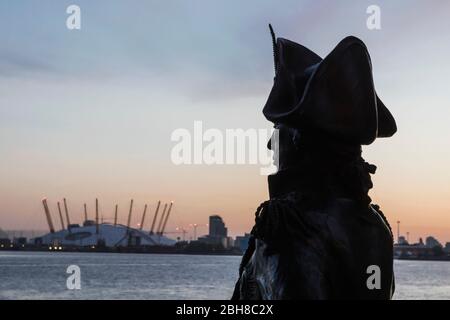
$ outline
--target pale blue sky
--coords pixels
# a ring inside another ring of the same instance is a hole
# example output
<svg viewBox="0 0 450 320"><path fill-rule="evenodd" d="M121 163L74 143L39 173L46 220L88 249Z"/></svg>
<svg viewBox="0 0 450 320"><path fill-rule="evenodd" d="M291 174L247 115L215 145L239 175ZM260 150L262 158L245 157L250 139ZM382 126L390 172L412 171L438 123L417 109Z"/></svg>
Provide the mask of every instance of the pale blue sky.
<svg viewBox="0 0 450 320"><path fill-rule="evenodd" d="M423 212L429 215L429 231L444 225L450 230L449 205L442 200L450 197L448 183L450 179L449 78L450 70L450 3L446 1L348 1L244 1L49 1L15 0L0 3L0 149L0 228L18 228L45 227L39 201L44 194L52 200L64 196L74 199L76 207L97 195L104 198L105 206L134 197L140 202L176 198L180 211L187 212L194 218L174 218L173 225L206 220L207 215L217 211L230 221L231 229L246 231L253 219L251 210L266 196L265 178L258 175L259 167L208 168L174 167L170 162L170 132L181 127L191 129L195 120L203 120L207 128L270 128L261 113L272 83L273 71L271 42L266 23L273 23L277 35L302 43L324 57L344 37L351 34L360 37L366 42L372 57L375 82L379 95L397 119L399 132L393 139L377 141L365 150L366 159L379 165L373 197L386 207L387 215L393 219L400 219L413 230L424 224ZM66 9L71 3L81 6L82 26L81 31L70 31L65 27ZM371 3L381 6L381 30L371 31L366 28L366 9ZM229 187L239 176L246 180L245 189ZM200 186L193 188L196 195L183 192L195 180ZM239 199L234 207L230 199Z"/></svg>

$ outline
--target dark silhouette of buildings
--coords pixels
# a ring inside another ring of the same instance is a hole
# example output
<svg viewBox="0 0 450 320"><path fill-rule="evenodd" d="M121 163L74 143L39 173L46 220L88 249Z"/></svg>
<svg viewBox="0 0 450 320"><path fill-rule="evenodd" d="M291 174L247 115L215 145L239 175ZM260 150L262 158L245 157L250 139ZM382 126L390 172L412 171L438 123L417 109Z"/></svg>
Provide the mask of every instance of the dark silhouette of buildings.
<svg viewBox="0 0 450 320"><path fill-rule="evenodd" d="M228 231L222 218L218 215L211 215L209 218L209 234L205 236L198 238L198 241L214 245L220 245L224 247L224 248L228 248L233 246L233 241L228 235Z"/></svg>
<svg viewBox="0 0 450 320"><path fill-rule="evenodd" d="M209 217L209 236L212 237L227 237L227 229L225 226L225 224L222 219L219 215L213 215Z"/></svg>

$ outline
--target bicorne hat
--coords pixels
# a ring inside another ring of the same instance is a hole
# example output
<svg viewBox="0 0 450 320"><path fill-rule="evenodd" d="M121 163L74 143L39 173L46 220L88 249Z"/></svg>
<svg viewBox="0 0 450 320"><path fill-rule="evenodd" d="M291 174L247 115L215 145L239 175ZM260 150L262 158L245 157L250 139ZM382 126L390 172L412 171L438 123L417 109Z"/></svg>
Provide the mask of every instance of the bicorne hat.
<svg viewBox="0 0 450 320"><path fill-rule="evenodd" d="M357 144L366 145L371 143L378 137L391 137L397 130L395 121L392 115L376 94L373 81L371 60L365 44L358 38L351 36L347 37L340 42L330 54L323 59L313 52L305 47L289 40L281 38L276 38L270 25L274 48L275 72L274 84L263 111L266 118L276 124L284 124L302 131L329 135L338 139Z"/></svg>

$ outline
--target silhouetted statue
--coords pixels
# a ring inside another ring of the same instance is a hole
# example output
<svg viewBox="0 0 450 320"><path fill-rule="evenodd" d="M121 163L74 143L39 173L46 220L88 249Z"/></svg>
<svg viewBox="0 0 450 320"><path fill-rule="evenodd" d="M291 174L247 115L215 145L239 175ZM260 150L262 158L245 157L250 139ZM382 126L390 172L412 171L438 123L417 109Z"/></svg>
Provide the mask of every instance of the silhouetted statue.
<svg viewBox="0 0 450 320"><path fill-rule="evenodd" d="M279 136L279 144L275 153L278 161L278 172L268 177L270 199L260 205L256 212L255 224L249 244L240 265L240 275L232 299L390 299L394 291L393 260L393 241L392 232L387 220L377 205L372 205L368 192L372 187L370 174L375 173L376 167L364 161L361 155L361 145L369 145L378 137L391 137L397 130L395 120L376 94L373 82L370 56L364 43L355 37L347 37L324 59L297 43L281 38L276 39L271 27L274 47L275 75L273 87L263 111L266 118L273 122ZM269 149L275 147L269 141Z"/></svg>

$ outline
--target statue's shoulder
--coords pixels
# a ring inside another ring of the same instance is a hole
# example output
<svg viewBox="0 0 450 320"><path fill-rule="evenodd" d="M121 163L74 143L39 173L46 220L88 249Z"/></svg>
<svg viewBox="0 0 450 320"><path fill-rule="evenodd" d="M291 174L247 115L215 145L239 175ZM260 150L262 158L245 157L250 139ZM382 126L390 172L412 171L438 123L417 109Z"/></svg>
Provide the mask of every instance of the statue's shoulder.
<svg viewBox="0 0 450 320"><path fill-rule="evenodd" d="M371 204L370 207L370 213L377 219L378 225L382 226L383 228L384 229L388 231L391 237L393 237L393 234L392 229L387 218L381 210L379 205L373 204Z"/></svg>
<svg viewBox="0 0 450 320"><path fill-rule="evenodd" d="M328 228L333 235L341 234L346 236L344 238L363 237L364 234L368 236L369 234L374 238L384 239L391 244L392 240L392 231L388 220L378 205L371 204L366 207L360 205L355 201L351 199L337 198L328 205L325 211Z"/></svg>

